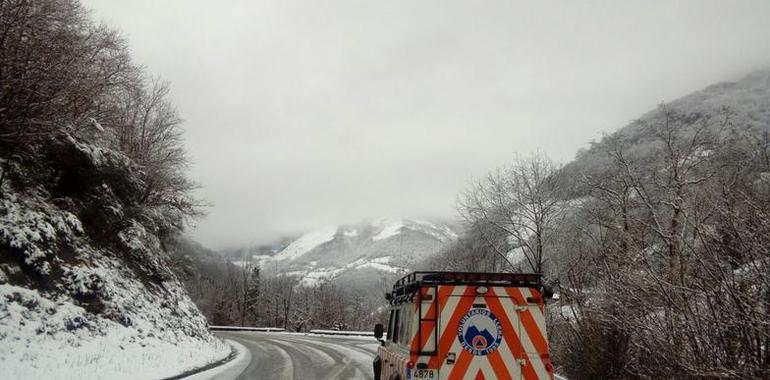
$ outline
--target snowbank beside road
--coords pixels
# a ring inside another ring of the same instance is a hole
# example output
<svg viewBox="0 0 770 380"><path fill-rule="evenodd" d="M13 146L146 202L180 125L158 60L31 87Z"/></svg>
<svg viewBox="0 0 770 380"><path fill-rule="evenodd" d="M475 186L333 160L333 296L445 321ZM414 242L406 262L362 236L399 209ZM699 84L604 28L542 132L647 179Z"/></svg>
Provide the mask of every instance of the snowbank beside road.
<svg viewBox="0 0 770 380"><path fill-rule="evenodd" d="M146 320L139 319L135 313L129 327L111 320L95 316L65 297L49 299L36 290L0 283L0 367L3 379L154 379L171 377L222 359L228 356L232 350L227 344L212 336L187 334L183 331L192 326L178 326L174 329L151 320L156 317L163 318L165 313L150 305L144 307ZM177 312L185 312L179 306Z"/></svg>
<svg viewBox="0 0 770 380"><path fill-rule="evenodd" d="M235 357L230 361L222 365L184 378L187 380L206 380L210 379L225 380L232 380L237 378L244 370L248 366L252 359L251 352L243 345L235 341L227 339L227 341L232 347L235 352Z"/></svg>
<svg viewBox="0 0 770 380"><path fill-rule="evenodd" d="M70 138L72 150L89 152L85 163L70 165L90 177L99 191L108 191L109 196L92 195L69 199L67 211L59 206L62 199L53 200L43 191L15 192L16 187L4 186L0 207L0 379L155 379L175 376L220 360L231 354L231 348L208 331L205 319L190 299L173 271L174 267L154 230L122 214L123 207L135 207L131 202L119 203L105 181L132 178L139 170L125 164L127 157L100 148L83 146ZM84 212L73 205L92 202L87 210L103 210L102 214L81 219L76 215ZM115 190L130 185L112 183ZM111 163L103 172L93 169Z"/></svg>

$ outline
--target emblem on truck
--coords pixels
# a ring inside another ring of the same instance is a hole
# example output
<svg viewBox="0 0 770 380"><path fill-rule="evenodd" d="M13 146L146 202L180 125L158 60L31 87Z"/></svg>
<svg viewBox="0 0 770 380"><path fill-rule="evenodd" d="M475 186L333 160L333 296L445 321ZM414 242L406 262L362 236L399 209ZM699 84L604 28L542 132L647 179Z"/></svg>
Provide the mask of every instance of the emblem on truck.
<svg viewBox="0 0 770 380"><path fill-rule="evenodd" d="M487 309L483 308L473 308L460 319L457 331L459 341L465 350L475 355L486 355L494 351L500 345L502 338L502 327L496 315Z"/></svg>

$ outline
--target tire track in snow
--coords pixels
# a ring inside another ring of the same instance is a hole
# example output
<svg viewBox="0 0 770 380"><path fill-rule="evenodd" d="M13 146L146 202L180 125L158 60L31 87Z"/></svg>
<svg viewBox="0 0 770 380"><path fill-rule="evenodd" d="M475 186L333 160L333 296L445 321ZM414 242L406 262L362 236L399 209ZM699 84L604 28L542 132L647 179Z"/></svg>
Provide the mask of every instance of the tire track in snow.
<svg viewBox="0 0 770 380"><path fill-rule="evenodd" d="M282 378L287 379L295 379L294 359L289 355L287 351L280 346L281 345L274 344L273 348L277 350L280 354L286 364L283 367Z"/></svg>
<svg viewBox="0 0 770 380"><path fill-rule="evenodd" d="M306 345L304 341L302 344L294 344L293 348L297 349L303 352L303 354L313 358L315 358L314 362L322 361L324 365L333 366L335 362L339 362L339 355L335 356L331 355L325 351L323 346L316 344L318 342L310 342ZM279 337L271 337L270 340L275 341L277 340L282 342L291 343L296 343L296 341L286 339L282 339Z"/></svg>
<svg viewBox="0 0 770 380"><path fill-rule="evenodd" d="M270 344L265 344L263 337L257 337L244 333L230 333L225 335L230 339L235 340L247 347L251 351L252 357L252 361L237 379L253 379L255 374L259 373L261 377L280 379L294 379L294 366L291 358L285 350Z"/></svg>
<svg viewBox="0 0 770 380"><path fill-rule="evenodd" d="M378 343L371 343L358 339L352 339L328 337L319 337L317 338L305 335L306 336L297 336L296 339L303 342L307 342L311 344L319 342L329 343L330 344L355 349L363 353L371 355L372 359L376 356ZM365 346L373 346L371 348Z"/></svg>
<svg viewBox="0 0 770 380"><path fill-rule="evenodd" d="M307 344L313 344L310 342L317 341L322 342L324 346L328 348L343 354L343 356L351 359L357 369L358 369L363 373L368 375L367 379L372 377L371 363L374 357L370 351L359 347L354 344L350 343L350 340L326 337L320 337L317 339L309 339L308 335L301 338L297 337L297 340Z"/></svg>
<svg viewBox="0 0 770 380"><path fill-rule="evenodd" d="M317 378L342 379L359 379L363 377L356 375L356 369L355 363L351 360L347 354L343 353L338 349L331 347L324 341L307 337L287 334L278 335L273 339L279 339L300 346L307 346L323 352L327 355L334 358L335 366L329 369L327 376L317 376Z"/></svg>
<svg viewBox="0 0 770 380"><path fill-rule="evenodd" d="M289 355L293 363L294 372L291 378L296 379L305 379L318 378L318 374L333 369L335 362L332 358L331 362L321 363L329 356L322 352L320 356L318 351L312 348L302 345L293 344L284 340L273 338L265 340L276 347L281 349Z"/></svg>

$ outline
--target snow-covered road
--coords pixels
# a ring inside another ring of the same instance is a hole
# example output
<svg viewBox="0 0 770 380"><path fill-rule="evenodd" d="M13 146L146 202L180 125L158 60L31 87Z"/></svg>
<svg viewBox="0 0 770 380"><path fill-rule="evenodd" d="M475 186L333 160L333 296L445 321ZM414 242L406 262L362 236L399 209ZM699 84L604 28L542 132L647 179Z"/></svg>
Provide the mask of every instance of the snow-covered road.
<svg viewBox="0 0 770 380"><path fill-rule="evenodd" d="M371 337L359 337L325 336L284 333L245 332L247 331L232 332L218 331L215 335L238 342L247 348L251 355L251 362L236 379L373 379L372 370L372 361L377 351L377 341Z"/></svg>

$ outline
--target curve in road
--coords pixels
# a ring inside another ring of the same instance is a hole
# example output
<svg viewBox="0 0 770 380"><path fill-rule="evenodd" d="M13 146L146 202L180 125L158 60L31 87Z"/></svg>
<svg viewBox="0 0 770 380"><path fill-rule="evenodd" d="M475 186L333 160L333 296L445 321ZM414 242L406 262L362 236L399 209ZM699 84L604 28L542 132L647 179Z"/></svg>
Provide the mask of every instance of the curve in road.
<svg viewBox="0 0 770 380"><path fill-rule="evenodd" d="M222 331L215 333L220 337L233 340L245 346L251 352L251 361L237 379L281 379L373 379L371 363L377 351L377 341L371 337L349 337L323 336L287 333L271 333L239 331L227 332Z"/></svg>

